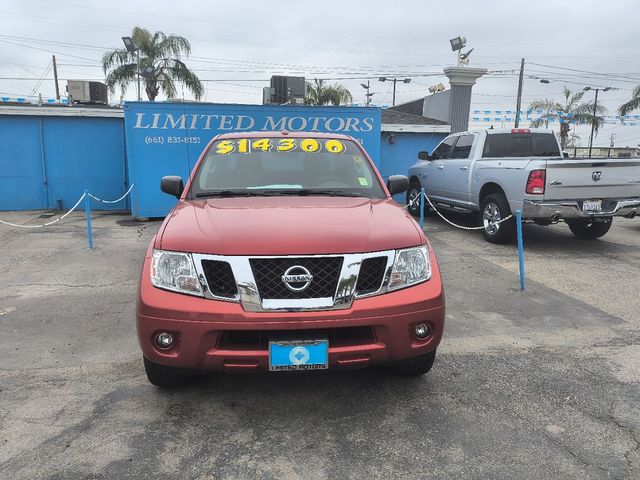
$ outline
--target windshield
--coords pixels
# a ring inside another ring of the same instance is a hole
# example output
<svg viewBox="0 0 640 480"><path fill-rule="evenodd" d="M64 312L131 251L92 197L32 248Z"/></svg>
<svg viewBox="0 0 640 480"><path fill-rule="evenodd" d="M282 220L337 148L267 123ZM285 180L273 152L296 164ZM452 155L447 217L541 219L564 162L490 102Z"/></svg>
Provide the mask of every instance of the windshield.
<svg viewBox="0 0 640 480"><path fill-rule="evenodd" d="M359 196L371 198L387 198L369 162L355 142L343 139L266 137L262 138L237 138L220 140L213 143L197 172L190 191L192 197L249 195L330 195Z"/></svg>

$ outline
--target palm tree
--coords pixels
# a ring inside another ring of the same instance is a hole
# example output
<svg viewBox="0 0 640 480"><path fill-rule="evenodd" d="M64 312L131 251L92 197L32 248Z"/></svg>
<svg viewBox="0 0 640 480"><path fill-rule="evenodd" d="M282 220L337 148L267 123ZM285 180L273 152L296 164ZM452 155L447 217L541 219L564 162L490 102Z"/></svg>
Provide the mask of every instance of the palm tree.
<svg viewBox="0 0 640 480"><path fill-rule="evenodd" d="M593 103L581 101L586 91L572 92L565 85L563 94L564 96L564 104L550 99L541 99L533 101L529 106L529 110L542 111L542 115L531 122L532 127L540 127L544 125L548 126L549 121L553 118L557 118L560 114L564 121L560 125L560 142L563 149L567 146L571 127L570 121L579 124L583 124L593 125L596 133L605 120L601 115L605 113L606 109L601 105L597 105L596 115L593 114L594 110Z"/></svg>
<svg viewBox="0 0 640 480"><path fill-rule="evenodd" d="M618 111L621 116L625 116L629 112L640 108L640 85L635 87L632 93L631 99L619 107Z"/></svg>
<svg viewBox="0 0 640 480"><path fill-rule="evenodd" d="M339 84L329 85L324 80L314 79L314 81L305 83L307 91L305 99L305 104L310 105L316 105L320 106L325 105L336 105L347 104L352 102L352 96L347 88Z"/></svg>
<svg viewBox="0 0 640 480"><path fill-rule="evenodd" d="M136 54L131 53L125 48L115 49L104 54L102 60L103 71L106 75L106 82L112 94L115 93L116 87L120 86L123 95L130 81L136 80L138 73L148 70L143 79L149 100L154 101L161 90L169 97L175 97L177 92L176 87L176 82L182 82L198 101L204 93L204 88L197 75L188 68L180 57L189 55L191 50L190 42L185 38L175 35L167 35L160 31L151 34L146 28L134 27L131 37L139 49L140 58L138 66Z"/></svg>

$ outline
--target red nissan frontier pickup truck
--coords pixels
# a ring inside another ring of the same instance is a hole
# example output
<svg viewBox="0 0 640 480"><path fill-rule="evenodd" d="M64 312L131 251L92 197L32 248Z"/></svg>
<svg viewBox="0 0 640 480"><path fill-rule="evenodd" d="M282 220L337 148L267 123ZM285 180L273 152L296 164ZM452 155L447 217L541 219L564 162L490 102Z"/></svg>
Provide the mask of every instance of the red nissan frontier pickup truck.
<svg viewBox="0 0 640 480"><path fill-rule="evenodd" d="M408 190L408 177L391 175L386 185L366 152L355 139L342 135L287 131L224 134L216 137L207 145L185 186L179 176L162 177L161 190L180 199L168 215L147 250L142 269L137 306L137 330L149 382L162 388L182 384L190 374L207 371L231 372L312 370L384 365L405 376L422 375L431 369L444 328L445 304L442 281L434 252L416 221L391 196Z"/></svg>

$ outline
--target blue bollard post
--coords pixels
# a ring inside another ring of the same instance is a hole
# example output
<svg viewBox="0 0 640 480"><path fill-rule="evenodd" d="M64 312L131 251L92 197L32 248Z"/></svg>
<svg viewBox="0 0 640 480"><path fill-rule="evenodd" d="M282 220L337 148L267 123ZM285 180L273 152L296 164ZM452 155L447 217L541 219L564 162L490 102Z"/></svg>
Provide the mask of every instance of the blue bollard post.
<svg viewBox="0 0 640 480"><path fill-rule="evenodd" d="M424 222L425 202L425 192L424 188L421 188L420 197L420 226L423 231L424 229Z"/></svg>
<svg viewBox="0 0 640 480"><path fill-rule="evenodd" d="M517 236L518 247L519 263L520 287L523 292L525 289L525 274L524 257L523 242L522 221L522 217L521 210L518 209L516 212Z"/></svg>
<svg viewBox="0 0 640 480"><path fill-rule="evenodd" d="M86 213L87 231L87 235L88 249L92 249L93 247L92 228L91 217L90 202L90 198L88 194L88 190L85 189L85 209Z"/></svg>

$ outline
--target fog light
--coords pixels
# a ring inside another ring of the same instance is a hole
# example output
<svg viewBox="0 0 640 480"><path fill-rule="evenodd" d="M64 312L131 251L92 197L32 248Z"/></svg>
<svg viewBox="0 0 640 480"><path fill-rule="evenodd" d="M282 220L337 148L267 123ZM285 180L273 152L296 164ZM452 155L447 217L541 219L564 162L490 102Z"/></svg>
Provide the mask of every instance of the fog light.
<svg viewBox="0 0 640 480"><path fill-rule="evenodd" d="M171 348L174 342L173 336L167 332L162 332L157 334L155 339L157 346L161 349L165 350Z"/></svg>
<svg viewBox="0 0 640 480"><path fill-rule="evenodd" d="M428 337L430 333L430 328L428 324L424 323L420 323L416 325L415 324L414 330L415 336L420 339L424 339Z"/></svg>

